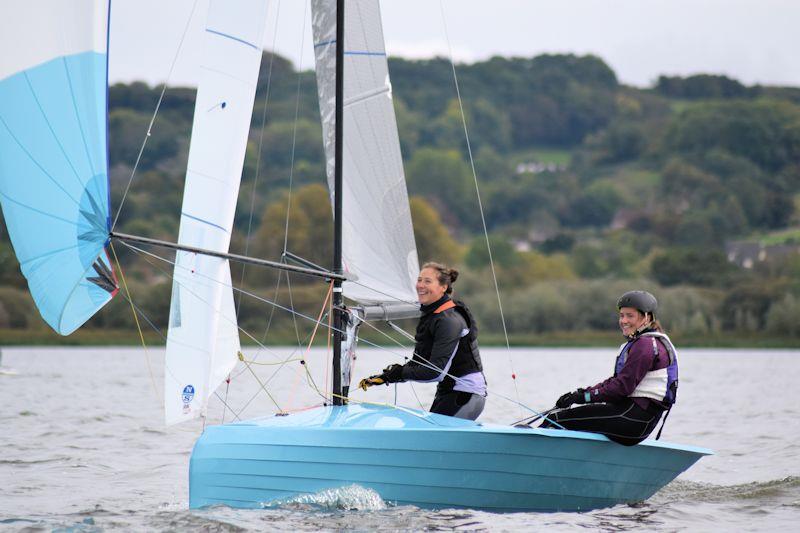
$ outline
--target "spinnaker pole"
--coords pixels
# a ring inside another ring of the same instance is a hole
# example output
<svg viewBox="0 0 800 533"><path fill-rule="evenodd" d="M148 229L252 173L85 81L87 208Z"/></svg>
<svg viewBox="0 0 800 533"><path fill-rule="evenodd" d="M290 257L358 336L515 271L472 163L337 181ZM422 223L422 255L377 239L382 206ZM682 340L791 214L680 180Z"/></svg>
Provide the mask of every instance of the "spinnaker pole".
<svg viewBox="0 0 800 533"><path fill-rule="evenodd" d="M267 267L280 270L322 278L327 280L336 279L340 282L346 278L342 275L327 271L320 268L297 266L241 255L222 252L196 247L140 236L132 235L116 232L110 232L108 238L121 241L137 243L193 253L225 259L240 263Z"/></svg>
<svg viewBox="0 0 800 533"><path fill-rule="evenodd" d="M333 272L341 276L343 271L342 264L342 195L343 173L343 100L344 54L344 0L337 0L336 29L336 74L335 97L335 165L333 209L334 217L334 247ZM332 364L333 384L332 396L333 405L341 405L345 404L342 386L341 363L342 342L343 314L342 282L340 278L335 278L334 282L332 303L334 316L333 345L333 360Z"/></svg>

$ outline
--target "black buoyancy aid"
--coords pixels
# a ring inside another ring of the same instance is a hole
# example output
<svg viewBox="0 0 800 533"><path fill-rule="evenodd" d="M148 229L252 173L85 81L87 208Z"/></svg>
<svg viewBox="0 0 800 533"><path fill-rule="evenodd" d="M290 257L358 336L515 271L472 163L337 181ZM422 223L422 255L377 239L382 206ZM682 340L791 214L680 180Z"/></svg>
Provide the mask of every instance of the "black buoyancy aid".
<svg viewBox="0 0 800 533"><path fill-rule="evenodd" d="M471 312L462 301L454 300L449 300L437 308L433 313L436 314L444 312L450 309L453 309L460 314L466 323L468 333L460 339L459 346L450 368L449 374L458 377L464 376L474 372L483 372L477 340L477 324Z"/></svg>
<svg viewBox="0 0 800 533"><path fill-rule="evenodd" d="M464 320L468 330L467 334L460 338L456 352L452 360L448 373L453 376L460 377L476 372L483 372L477 340L477 324L472 314L463 302L448 299L429 314L422 317L419 322L416 334L415 358L420 357L426 359L430 359L434 337L433 332L436 322L446 317L449 312L457 312ZM446 376L440 385L451 388L455 380Z"/></svg>

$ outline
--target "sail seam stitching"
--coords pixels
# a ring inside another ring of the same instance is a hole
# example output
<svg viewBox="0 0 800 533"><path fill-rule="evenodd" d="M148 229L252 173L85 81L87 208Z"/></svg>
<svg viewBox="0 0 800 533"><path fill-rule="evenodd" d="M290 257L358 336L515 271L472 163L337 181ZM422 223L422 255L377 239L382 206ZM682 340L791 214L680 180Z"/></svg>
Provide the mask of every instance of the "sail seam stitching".
<svg viewBox="0 0 800 533"><path fill-rule="evenodd" d="M73 163L67 154L65 149L55 133L51 122L44 110L34 88L26 71L24 73L24 77L34 100L52 136L62 153L69 166L72 170L80 186L82 187L85 185L80 181L80 177Z"/></svg>
<svg viewBox="0 0 800 533"><path fill-rule="evenodd" d="M62 57L62 61L64 68L69 88L70 97L82 140L92 176L96 174L86 138L83 126L77 106L77 102L75 100L75 94L68 64L65 57Z"/></svg>
<svg viewBox="0 0 800 533"><path fill-rule="evenodd" d="M54 184L59 189L71 199L76 205L80 205L78 201L49 173L47 171L33 156L24 146L20 140L9 127L5 120L0 115L0 121L3 125L11 137L12 137L19 147L28 157Z"/></svg>

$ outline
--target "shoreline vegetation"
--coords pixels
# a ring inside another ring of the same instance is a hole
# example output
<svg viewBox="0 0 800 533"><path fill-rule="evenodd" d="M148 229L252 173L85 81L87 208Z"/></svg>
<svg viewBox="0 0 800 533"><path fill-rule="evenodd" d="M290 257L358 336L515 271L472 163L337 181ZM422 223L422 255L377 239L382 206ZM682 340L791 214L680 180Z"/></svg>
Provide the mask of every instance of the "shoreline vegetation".
<svg viewBox="0 0 800 533"><path fill-rule="evenodd" d="M465 96L464 108L485 215L477 211L473 173L465 150L461 108L452 91L452 65L443 58L424 60L389 59L393 94L419 263L434 260L459 269L456 296L468 303L478 322L481 346L505 346L504 330L513 346L615 346L621 342L614 305L620 294L633 289L648 290L659 299L658 317L679 346L800 348L800 87L749 86L721 75L662 76L648 89L625 86L599 56L549 55L493 59L457 66ZM279 261L285 251L319 265L331 264L333 231L314 71L299 71L287 59L264 53L230 252ZM177 238L196 89L169 87L143 153L139 153L162 89L135 82L109 87L109 174L113 211L119 210L136 161L137 169L115 230L172 242ZM136 345L140 343L129 297L150 345L163 344L170 313L173 253L116 246L127 288L68 339L49 332L33 303L12 248L4 221L0 221L0 344ZM325 299L327 285L305 277L231 264L239 325L245 331L272 344L304 344ZM392 344L384 335L364 326L360 336L374 343ZM502 305L502 317L493 281L495 272ZM490 265L484 221L492 249Z"/></svg>
<svg viewBox="0 0 800 533"><path fill-rule="evenodd" d="M0 329L0 347L53 346L76 347L119 346L134 347L141 346L141 341L136 331L121 329L98 330L92 329L79 330L67 337L61 336L49 330L24 330ZM583 332L556 331L540 334L515 334L509 336L509 345L513 348L529 348L550 347L559 348L576 347L613 349L624 340L619 333L590 331ZM673 335L672 339L679 348L790 349L800 349L797 338L790 336L768 336L745 333L737 334L725 333L716 335ZM264 344L270 346L294 346L298 342L292 333L284 332L270 336ZM501 348L507 346L504 337L495 333L481 334L480 343L482 348ZM361 335L362 339L380 346L400 349L398 345L375 335ZM162 348L166 342L162 337L148 332L144 336L147 347ZM327 341L325 335L319 335L313 345L317 348L325 346ZM242 340L244 349L256 347L255 343ZM411 341L405 341L403 345L411 349ZM361 347L371 346L365 343Z"/></svg>

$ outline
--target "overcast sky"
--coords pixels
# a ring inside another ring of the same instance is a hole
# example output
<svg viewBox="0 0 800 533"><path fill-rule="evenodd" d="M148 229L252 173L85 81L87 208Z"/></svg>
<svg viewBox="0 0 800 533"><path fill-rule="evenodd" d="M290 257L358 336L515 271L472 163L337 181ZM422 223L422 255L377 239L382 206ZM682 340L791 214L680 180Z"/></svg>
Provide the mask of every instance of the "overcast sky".
<svg viewBox="0 0 800 533"><path fill-rule="evenodd" d="M755 83L800 86L800 0L442 0L453 54L458 62L471 62L497 55L533 56L543 53L596 54L608 63L622 83L649 87L660 74L685 76L697 73L725 74L750 85ZM170 85L194 84L196 55L200 48L200 31L204 24L208 0L113 0L111 20L110 77L112 81L144 80L152 84L166 79L187 21L191 24L170 79ZM440 0L381 0L387 51L391 56L417 58L449 54ZM271 0L264 48L273 49L305 68L313 67L308 0Z"/></svg>

